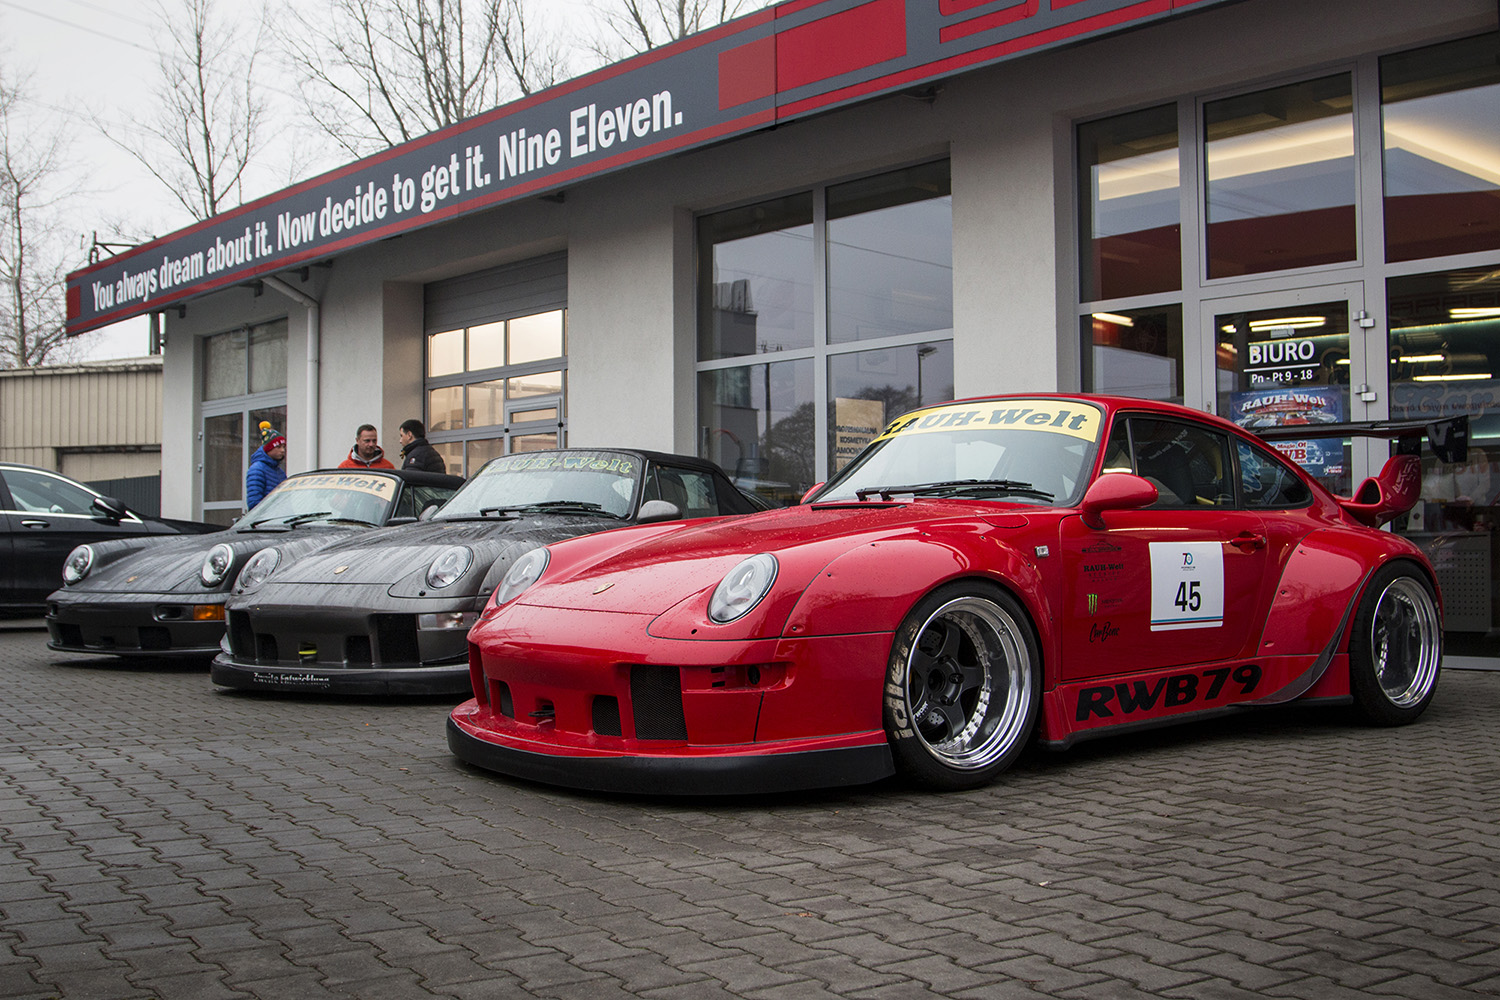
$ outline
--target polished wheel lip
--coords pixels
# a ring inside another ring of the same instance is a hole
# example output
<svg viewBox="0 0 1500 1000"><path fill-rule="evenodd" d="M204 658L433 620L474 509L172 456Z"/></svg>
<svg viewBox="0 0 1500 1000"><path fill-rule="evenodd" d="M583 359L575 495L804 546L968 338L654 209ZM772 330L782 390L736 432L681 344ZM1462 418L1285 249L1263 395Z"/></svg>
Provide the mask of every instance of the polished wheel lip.
<svg viewBox="0 0 1500 1000"><path fill-rule="evenodd" d="M1009 752L1024 732L1030 716L1031 687L1028 682L1031 664L1022 630L1010 614L994 602L981 597L964 596L942 604L920 626L907 658L904 691L913 729L924 749L945 766L970 772L988 767ZM934 742L923 729L922 721L932 709L929 705L935 686L931 681L933 670L921 648L921 638L936 626L946 630L944 652L949 651L948 639L967 639L974 654L973 661L957 664L963 678L951 674L946 678L949 697L957 696L954 705L966 702L961 709L963 725L955 735Z"/></svg>
<svg viewBox="0 0 1500 1000"><path fill-rule="evenodd" d="M1393 580L1380 595L1371 622L1371 648L1374 652L1376 678L1384 694L1395 707L1409 708L1423 701L1431 691L1436 681L1440 661L1441 632L1436 607L1428 590L1414 577L1402 576Z"/></svg>

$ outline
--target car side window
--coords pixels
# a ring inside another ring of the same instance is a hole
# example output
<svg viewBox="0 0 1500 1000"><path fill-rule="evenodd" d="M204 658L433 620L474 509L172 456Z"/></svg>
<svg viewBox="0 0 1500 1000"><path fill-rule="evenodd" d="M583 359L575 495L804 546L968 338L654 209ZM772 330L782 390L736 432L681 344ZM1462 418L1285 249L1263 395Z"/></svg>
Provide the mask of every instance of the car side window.
<svg viewBox="0 0 1500 1000"><path fill-rule="evenodd" d="M1236 442L1239 461L1242 495L1247 508L1282 509L1306 506L1311 501L1311 492L1306 485L1285 463L1269 453L1247 442Z"/></svg>
<svg viewBox="0 0 1500 1000"><path fill-rule="evenodd" d="M67 481L43 474L23 470L11 469L6 472L6 481L14 503L19 510L38 513L72 514L90 516L92 512L93 494Z"/></svg>
<svg viewBox="0 0 1500 1000"><path fill-rule="evenodd" d="M652 471L644 499L662 499L678 507L684 518L715 516L721 513L711 475L696 470L670 466L655 466Z"/></svg>
<svg viewBox="0 0 1500 1000"><path fill-rule="evenodd" d="M1131 449L1135 472L1157 486L1159 498L1154 508L1232 507L1236 505L1227 437L1205 429L1174 421L1138 417L1129 420ZM1106 456L1106 468L1111 460Z"/></svg>

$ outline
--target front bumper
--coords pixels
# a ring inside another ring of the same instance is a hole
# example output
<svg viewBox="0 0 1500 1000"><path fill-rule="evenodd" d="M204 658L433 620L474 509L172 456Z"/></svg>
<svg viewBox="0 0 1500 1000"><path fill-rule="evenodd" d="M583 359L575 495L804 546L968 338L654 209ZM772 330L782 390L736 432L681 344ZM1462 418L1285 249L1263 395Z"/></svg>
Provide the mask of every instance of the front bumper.
<svg viewBox="0 0 1500 1000"><path fill-rule="evenodd" d="M664 639L648 635L649 615L526 607L508 609L498 618L471 631L470 668L474 699L452 710L448 728L449 749L465 762L512 776L586 790L687 795L749 794L870 783L894 773L882 720L881 693L892 634L881 632L834 636L722 641Z"/></svg>
<svg viewBox="0 0 1500 1000"><path fill-rule="evenodd" d="M460 608L423 608L421 614L409 611L373 612L368 608L392 605L383 588L368 594L346 593L340 604L301 605L257 604L228 610L226 650L215 659L211 676L215 684L246 689L362 694L461 694L469 690L466 627L422 628L422 621L451 615L475 615ZM353 600L368 600L358 607Z"/></svg>
<svg viewBox="0 0 1500 1000"><path fill-rule="evenodd" d="M67 598L48 601L46 619L49 636L48 648L63 652L155 657L210 658L219 652L226 625L222 617L223 595L202 595L195 604L175 594L105 595L69 594Z"/></svg>

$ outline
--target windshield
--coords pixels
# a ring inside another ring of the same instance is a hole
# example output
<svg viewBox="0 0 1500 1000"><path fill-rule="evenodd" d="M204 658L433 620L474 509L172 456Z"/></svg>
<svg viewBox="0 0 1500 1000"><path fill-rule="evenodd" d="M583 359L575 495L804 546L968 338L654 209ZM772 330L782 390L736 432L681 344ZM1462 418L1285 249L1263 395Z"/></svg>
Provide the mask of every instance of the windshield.
<svg viewBox="0 0 1500 1000"><path fill-rule="evenodd" d="M346 520L376 525L384 523L397 492L398 482L395 478L365 473L322 473L288 478L246 516L241 523L249 526Z"/></svg>
<svg viewBox="0 0 1500 1000"><path fill-rule="evenodd" d="M814 498L818 501L863 499L905 494L990 499L1032 504L1071 506L1081 498L1103 424L1101 410L1092 404L1070 399L1010 399L948 404L911 413L898 418Z"/></svg>
<svg viewBox="0 0 1500 1000"><path fill-rule="evenodd" d="M602 516L626 518L631 514L644 461L635 456L605 451L560 451L517 454L494 459L456 493L436 515L437 519L498 515L513 511L554 510L561 513L598 513Z"/></svg>

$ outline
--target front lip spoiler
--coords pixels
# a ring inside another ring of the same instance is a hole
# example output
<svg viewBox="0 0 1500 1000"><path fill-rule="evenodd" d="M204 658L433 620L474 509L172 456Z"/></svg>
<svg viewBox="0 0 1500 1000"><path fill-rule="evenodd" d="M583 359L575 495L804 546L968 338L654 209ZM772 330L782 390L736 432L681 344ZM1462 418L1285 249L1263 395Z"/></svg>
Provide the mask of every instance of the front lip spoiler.
<svg viewBox="0 0 1500 1000"><path fill-rule="evenodd" d="M249 666L234 663L221 653L213 662L210 672L211 683L224 687L250 691L343 695L409 696L472 695L468 663L418 667L376 668Z"/></svg>
<svg viewBox="0 0 1500 1000"><path fill-rule="evenodd" d="M888 744L777 754L727 754L715 756L628 756L589 757L555 756L510 748L476 737L459 726L450 716L446 725L450 751L465 763L509 776L577 790L614 793L698 796L748 795L868 784L892 776L896 772Z"/></svg>

